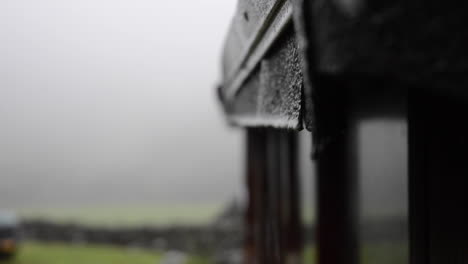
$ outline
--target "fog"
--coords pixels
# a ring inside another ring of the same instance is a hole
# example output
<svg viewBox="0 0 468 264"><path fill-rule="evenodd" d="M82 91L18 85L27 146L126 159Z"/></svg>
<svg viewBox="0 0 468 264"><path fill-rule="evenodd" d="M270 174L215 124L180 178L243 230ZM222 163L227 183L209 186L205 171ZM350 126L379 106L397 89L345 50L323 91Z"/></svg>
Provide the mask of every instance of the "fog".
<svg viewBox="0 0 468 264"><path fill-rule="evenodd" d="M4 0L0 2L0 194L0 207L21 207L124 203L215 202L226 201L240 194L242 189L241 175L242 133L226 126L214 89L219 78L220 54L225 35L235 7L235 0L160 1L154 0Z"/></svg>

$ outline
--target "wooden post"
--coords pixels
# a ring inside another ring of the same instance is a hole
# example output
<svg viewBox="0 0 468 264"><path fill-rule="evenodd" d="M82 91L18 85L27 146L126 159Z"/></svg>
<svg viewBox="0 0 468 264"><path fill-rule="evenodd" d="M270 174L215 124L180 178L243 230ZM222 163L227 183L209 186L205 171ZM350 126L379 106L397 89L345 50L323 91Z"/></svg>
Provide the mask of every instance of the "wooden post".
<svg viewBox="0 0 468 264"><path fill-rule="evenodd" d="M247 200L245 242L245 263L250 264L254 264L261 263L264 258L263 242L262 239L263 234L262 226L265 216L263 204L264 191L263 188L266 177L266 155L265 151L266 139L266 134L264 129L247 129L246 144L247 149L246 158L247 172L246 170Z"/></svg>
<svg viewBox="0 0 468 264"><path fill-rule="evenodd" d="M247 136L247 171L248 205L246 216L246 263L298 264L302 244L299 205L298 177L297 172L297 133L281 130L256 128L258 129L248 129Z"/></svg>
<svg viewBox="0 0 468 264"><path fill-rule="evenodd" d="M357 264L358 258L357 252L356 199L355 184L350 160L352 148L350 137L350 130L348 122L349 100L348 93L331 80L324 81L319 92L321 97L316 106L316 128L314 132L318 178L318 219L317 223L318 243L318 260L320 264Z"/></svg>
<svg viewBox="0 0 468 264"><path fill-rule="evenodd" d="M468 123L466 119L468 115L468 106L463 98L445 96L421 89L415 89L410 92L409 103L409 142L410 192L411 246L411 264L463 264L468 263L468 190Z"/></svg>

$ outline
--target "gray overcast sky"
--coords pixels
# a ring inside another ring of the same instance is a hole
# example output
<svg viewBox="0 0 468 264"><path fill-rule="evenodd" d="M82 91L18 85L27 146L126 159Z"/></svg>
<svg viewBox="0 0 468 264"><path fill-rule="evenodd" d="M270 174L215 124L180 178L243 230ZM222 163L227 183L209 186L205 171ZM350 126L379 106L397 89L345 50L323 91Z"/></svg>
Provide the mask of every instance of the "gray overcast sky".
<svg viewBox="0 0 468 264"><path fill-rule="evenodd" d="M213 201L225 201L241 192L241 132L226 127L213 89L219 77L220 54L225 35L235 8L235 0L197 0L173 1L151 0L1 0L0 5L0 141L0 206L57 206L66 204Z"/></svg>

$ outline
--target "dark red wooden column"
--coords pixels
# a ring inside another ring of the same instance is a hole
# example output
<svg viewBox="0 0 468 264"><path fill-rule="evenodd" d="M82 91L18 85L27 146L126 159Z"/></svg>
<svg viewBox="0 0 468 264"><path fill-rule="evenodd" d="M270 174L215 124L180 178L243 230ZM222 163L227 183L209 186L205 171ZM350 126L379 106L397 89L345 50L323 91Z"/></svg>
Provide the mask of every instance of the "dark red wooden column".
<svg viewBox="0 0 468 264"><path fill-rule="evenodd" d="M302 246L299 201L297 166L297 133L282 130L259 128L250 128L247 133L247 171L248 205L246 216L246 263L279 263L298 263Z"/></svg>
<svg viewBox="0 0 468 264"><path fill-rule="evenodd" d="M247 129L246 138L246 146L247 150L246 157L246 165L247 203L246 220L245 243L245 263L252 264L261 263L261 260L265 258L264 253L262 237L263 237L262 224L265 220L265 215L263 203L265 179L266 179L266 134L264 129Z"/></svg>

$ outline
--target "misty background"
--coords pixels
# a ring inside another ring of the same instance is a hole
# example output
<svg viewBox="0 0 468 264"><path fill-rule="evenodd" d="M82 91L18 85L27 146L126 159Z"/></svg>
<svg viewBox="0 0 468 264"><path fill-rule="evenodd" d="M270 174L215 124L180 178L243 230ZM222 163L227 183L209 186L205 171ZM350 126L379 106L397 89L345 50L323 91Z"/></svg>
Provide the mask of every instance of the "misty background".
<svg viewBox="0 0 468 264"><path fill-rule="evenodd" d="M242 133L225 125L215 94L215 86L220 76L220 54L225 35L235 8L235 0L163 1L143 0L2 0L0 7L0 208L72 206L77 205L104 204L226 202L242 193Z"/></svg>

